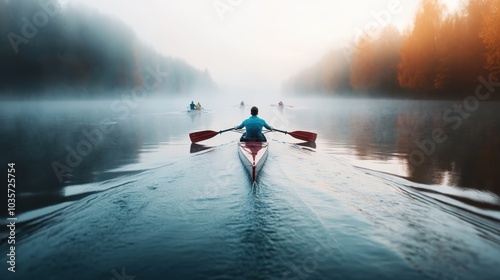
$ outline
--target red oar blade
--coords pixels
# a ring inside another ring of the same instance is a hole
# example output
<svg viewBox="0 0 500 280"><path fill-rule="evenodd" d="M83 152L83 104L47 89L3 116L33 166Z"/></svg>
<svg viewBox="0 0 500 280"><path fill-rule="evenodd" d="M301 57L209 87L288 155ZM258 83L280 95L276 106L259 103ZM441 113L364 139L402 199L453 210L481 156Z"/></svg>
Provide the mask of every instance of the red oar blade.
<svg viewBox="0 0 500 280"><path fill-rule="evenodd" d="M220 133L215 131L210 130L206 130L204 131L194 132L189 134L190 139L192 143L194 143L209 139Z"/></svg>
<svg viewBox="0 0 500 280"><path fill-rule="evenodd" d="M304 131L294 131L292 132L288 132L288 134L295 138L305 141L311 142L315 142L317 137L317 134L315 133Z"/></svg>

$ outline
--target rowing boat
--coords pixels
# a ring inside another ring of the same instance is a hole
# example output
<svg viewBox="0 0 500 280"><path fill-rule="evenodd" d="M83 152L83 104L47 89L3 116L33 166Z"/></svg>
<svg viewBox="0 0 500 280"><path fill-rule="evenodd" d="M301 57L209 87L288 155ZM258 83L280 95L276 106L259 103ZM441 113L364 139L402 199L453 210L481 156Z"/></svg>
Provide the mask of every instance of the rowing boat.
<svg viewBox="0 0 500 280"><path fill-rule="evenodd" d="M248 171L251 177L253 182L255 182L258 174L267 159L268 153L268 142L248 142L240 141L238 145L239 156L243 164ZM192 143L195 143L206 140L228 131L236 131L235 128L230 128L218 131L208 130L201 131L190 133L189 137ZM317 137L316 133L304 131L294 131L290 132L274 128L272 131L280 132L301 140L309 142L315 142ZM314 143L314 148L316 147Z"/></svg>
<svg viewBox="0 0 500 280"><path fill-rule="evenodd" d="M239 152L239 156L243 164L249 173L252 179L252 181L256 181L257 176L259 172L264 164L267 158L268 154L268 142L239 142L238 148Z"/></svg>

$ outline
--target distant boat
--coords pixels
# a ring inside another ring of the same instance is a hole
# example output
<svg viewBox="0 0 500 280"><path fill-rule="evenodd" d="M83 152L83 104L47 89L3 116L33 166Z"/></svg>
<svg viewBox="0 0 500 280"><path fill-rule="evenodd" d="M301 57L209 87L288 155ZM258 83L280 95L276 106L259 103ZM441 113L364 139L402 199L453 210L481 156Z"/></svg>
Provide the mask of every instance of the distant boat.
<svg viewBox="0 0 500 280"><path fill-rule="evenodd" d="M289 105L284 105L284 103L280 101L278 104L271 104L271 106L276 106L280 108L281 109L283 109L285 107L293 108L293 106Z"/></svg>
<svg viewBox="0 0 500 280"><path fill-rule="evenodd" d="M187 109L187 111L188 113L193 112L200 112L205 109L203 107L199 109L189 109L191 108Z"/></svg>

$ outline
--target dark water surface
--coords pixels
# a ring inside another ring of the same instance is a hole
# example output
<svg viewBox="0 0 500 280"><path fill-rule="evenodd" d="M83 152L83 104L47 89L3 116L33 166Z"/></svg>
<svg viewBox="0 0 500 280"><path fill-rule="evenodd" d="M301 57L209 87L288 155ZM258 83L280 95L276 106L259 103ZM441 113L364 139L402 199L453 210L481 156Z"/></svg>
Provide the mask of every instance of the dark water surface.
<svg viewBox="0 0 500 280"><path fill-rule="evenodd" d="M500 103L480 103L474 110L456 111L461 101L323 100L284 100L292 106L281 109L259 101L260 116L277 129L317 131L319 137L313 145L276 132L266 134L270 144L269 157L254 187L238 157L236 145L239 134L228 132L196 145L190 143L188 133L200 130L219 130L233 127L249 115L249 107L239 108L237 99L225 104L204 101L205 111L189 113L184 109L191 100L175 101L163 100L126 105L115 101L73 102L1 102L0 107L0 159L7 174L7 163L16 162L16 273L7 272L6 227L2 226L1 260L0 275L6 279L120 279L127 275L142 279L497 279L500 270ZM1 220L6 221L7 207L2 205Z"/></svg>

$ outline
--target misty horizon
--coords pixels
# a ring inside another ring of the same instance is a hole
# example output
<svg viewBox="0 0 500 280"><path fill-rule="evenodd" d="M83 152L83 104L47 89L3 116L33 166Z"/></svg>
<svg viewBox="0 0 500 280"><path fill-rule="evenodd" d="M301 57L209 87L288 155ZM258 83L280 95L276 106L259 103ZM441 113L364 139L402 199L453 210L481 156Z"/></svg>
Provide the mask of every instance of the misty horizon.
<svg viewBox="0 0 500 280"><path fill-rule="evenodd" d="M84 13L96 13L122 22L136 34L140 42L165 56L176 58L186 62L201 71L208 69L214 81L219 87L229 90L249 89L255 91L280 92L282 83L306 68L313 66L331 51L337 49L342 50L347 61L358 38L366 34L377 36L388 24L403 32L410 26L418 9L420 1L371 1L368 5L362 1L356 1L349 4L326 1L306 4L300 1L278 3L235 1L230 3L220 0L200 2L192 1L177 2L173 1L149 1L135 2L66 0L59 1L63 10L70 8L79 9ZM450 12L457 10L460 6L457 0L440 1L445 4ZM46 29L52 24L49 19ZM29 43L18 47L29 47Z"/></svg>

